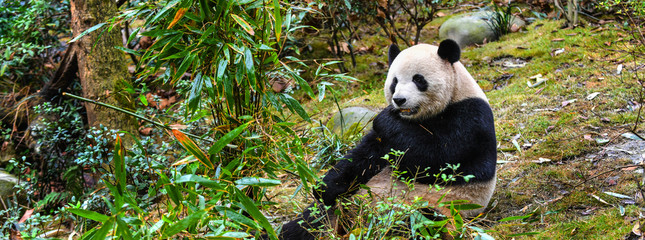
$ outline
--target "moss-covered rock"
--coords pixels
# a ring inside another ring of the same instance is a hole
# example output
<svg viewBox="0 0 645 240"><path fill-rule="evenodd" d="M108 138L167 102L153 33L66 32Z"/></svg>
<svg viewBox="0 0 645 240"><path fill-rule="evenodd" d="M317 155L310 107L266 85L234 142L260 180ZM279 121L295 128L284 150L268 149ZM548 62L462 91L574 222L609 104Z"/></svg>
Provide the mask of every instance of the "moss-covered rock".
<svg viewBox="0 0 645 240"><path fill-rule="evenodd" d="M372 119L378 113L370 109L363 107L349 107L343 109L332 117L326 126L330 129L335 133L344 136L348 136L356 134L361 132L367 130L371 129Z"/></svg>

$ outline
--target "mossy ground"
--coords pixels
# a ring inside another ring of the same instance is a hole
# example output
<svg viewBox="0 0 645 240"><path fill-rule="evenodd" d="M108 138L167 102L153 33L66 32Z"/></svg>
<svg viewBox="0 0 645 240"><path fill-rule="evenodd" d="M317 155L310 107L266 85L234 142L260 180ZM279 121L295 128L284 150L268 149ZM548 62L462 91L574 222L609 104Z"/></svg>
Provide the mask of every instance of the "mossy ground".
<svg viewBox="0 0 645 240"><path fill-rule="evenodd" d="M602 25L589 25L572 29L562 29L563 21L538 20L519 32L506 35L498 41L463 49L462 62L485 91L495 114L499 156L497 189L485 216L478 223L498 239L513 239L514 234L536 233L532 235L521 236L542 239L618 239L629 235L642 213L641 208L643 201L637 186L642 177L632 168L621 169L616 167L634 164L630 160L603 157L604 147L627 140L620 135L632 128L638 112L630 108L637 100L638 84L634 76L634 67L643 64L642 60L635 61L624 50L631 48L628 36L620 31L614 23ZM357 78L359 82L335 87L340 93L336 100L326 100L321 103L314 100L306 104L317 120L324 122L337 110L336 102L342 107L361 105L385 107L382 87L387 69L386 53L388 44L381 31L375 34L365 35L353 45L367 47L373 50L356 55L357 65L350 68L349 75ZM437 28L447 18L440 18L426 27L423 42L438 44ZM533 215L523 221L496 222L504 217ZM503 65L504 61L526 63L523 67L510 68ZM530 87L536 80L530 78L539 74L547 80L539 85ZM632 199L621 199L604 192L624 194ZM309 38L312 45L324 37L323 33L319 38ZM624 70L620 74L616 71L620 64Z"/></svg>

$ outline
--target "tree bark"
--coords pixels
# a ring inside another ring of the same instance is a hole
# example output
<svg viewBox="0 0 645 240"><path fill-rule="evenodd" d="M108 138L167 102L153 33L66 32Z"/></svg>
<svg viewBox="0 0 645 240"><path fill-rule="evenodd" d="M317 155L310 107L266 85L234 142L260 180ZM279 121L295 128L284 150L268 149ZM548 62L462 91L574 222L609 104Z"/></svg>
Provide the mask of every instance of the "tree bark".
<svg viewBox="0 0 645 240"><path fill-rule="evenodd" d="M127 109L133 109L134 103L123 89L125 81L131 81L127 68L127 60L125 54L114 47L122 45L120 27L115 25L110 32L106 30L107 25L87 35L76 41L76 50L78 66L78 71L84 97ZM72 0L70 4L72 19L72 35L77 36L87 29L95 25L106 21L117 14L117 6L114 0ZM96 126L102 125L112 129L124 130L136 134L137 124L136 119L125 114L85 102L89 126Z"/></svg>

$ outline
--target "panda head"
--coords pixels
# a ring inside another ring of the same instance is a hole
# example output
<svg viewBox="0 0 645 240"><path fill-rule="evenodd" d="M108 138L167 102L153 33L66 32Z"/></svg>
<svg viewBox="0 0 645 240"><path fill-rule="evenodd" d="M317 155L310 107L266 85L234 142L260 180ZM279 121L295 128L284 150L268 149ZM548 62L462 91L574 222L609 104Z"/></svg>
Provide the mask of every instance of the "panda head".
<svg viewBox="0 0 645 240"><path fill-rule="evenodd" d="M411 120L421 120L435 115L444 110L451 101L458 76L453 64L460 59L460 48L455 41L448 39L441 42L439 46L424 44L415 45L402 51L395 45L391 45L388 54L388 59L390 65L384 89L385 96L388 103L393 106L393 110L403 118Z"/></svg>

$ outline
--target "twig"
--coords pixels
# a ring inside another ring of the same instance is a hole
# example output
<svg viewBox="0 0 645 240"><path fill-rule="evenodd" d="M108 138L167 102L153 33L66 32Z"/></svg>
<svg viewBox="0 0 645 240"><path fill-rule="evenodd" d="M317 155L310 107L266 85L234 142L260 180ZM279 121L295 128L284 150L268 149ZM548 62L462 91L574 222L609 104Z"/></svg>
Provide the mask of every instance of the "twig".
<svg viewBox="0 0 645 240"><path fill-rule="evenodd" d="M630 164L632 165L628 165L615 167L613 169L605 171L595 175L583 180L582 182L574 186L574 188L575 188L585 183L590 180L594 179L602 175L612 172L624 169L624 168L635 167L645 167L645 164Z"/></svg>
<svg viewBox="0 0 645 240"><path fill-rule="evenodd" d="M168 125L160 122L157 122L153 120L141 115L112 105L82 97L71 94L63 91L62 95L83 101L91 103L118 111L122 113L127 114L145 121L150 123L158 127L168 130L173 130ZM188 136L212 143L216 142L211 139L204 137L199 136L178 130Z"/></svg>

